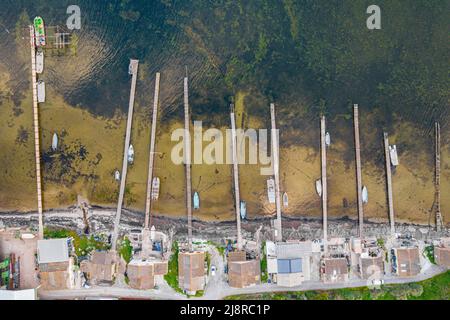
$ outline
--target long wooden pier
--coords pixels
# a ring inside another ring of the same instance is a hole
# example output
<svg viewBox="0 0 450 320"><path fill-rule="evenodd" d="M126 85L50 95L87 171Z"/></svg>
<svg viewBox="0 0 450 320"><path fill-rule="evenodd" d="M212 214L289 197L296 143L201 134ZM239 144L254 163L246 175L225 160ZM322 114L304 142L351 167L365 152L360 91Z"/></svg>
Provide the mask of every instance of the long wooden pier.
<svg viewBox="0 0 450 320"><path fill-rule="evenodd" d="M154 158L154 154L156 135L157 112L159 100L159 92L160 76L160 72L156 73L155 84L154 99L153 104L152 123L151 132L150 149L148 170L147 189L146 197L145 218L144 228L148 229L151 222L151 196L152 186L153 172Z"/></svg>
<svg viewBox="0 0 450 320"><path fill-rule="evenodd" d="M184 159L186 175L186 203L188 223L188 243L189 251L192 251L192 196L191 185L192 187L191 178L191 150L190 127L189 104L188 81L187 75L184 79L184 107L185 119L184 142Z"/></svg>
<svg viewBox="0 0 450 320"><path fill-rule="evenodd" d="M440 147L440 126L437 121L435 124L435 215L436 231L441 232L443 225L443 221L441 212L440 201L440 152L441 154Z"/></svg>
<svg viewBox="0 0 450 320"><path fill-rule="evenodd" d="M280 188L279 183L279 154L278 133L276 129L275 112L275 106L273 102L270 105L272 132L271 130L272 146L272 154L275 182L275 198L277 219L274 222L274 226L276 231L275 240L278 241L282 241L282 233L281 210Z"/></svg>
<svg viewBox="0 0 450 320"><path fill-rule="evenodd" d="M395 236L395 227L394 214L393 199L392 182L391 167L391 163L389 149L389 144L388 135L385 131L384 136L385 157L386 171L387 185L388 199L389 221L390 219L390 230L391 236Z"/></svg>
<svg viewBox="0 0 450 320"><path fill-rule="evenodd" d="M114 252L116 249L117 241L118 237L121 214L123 202L124 192L126 183L126 179L128 163L128 151L130 143L133 113L135 94L137 76L138 68L139 61L134 59L130 59L130 63L132 72L132 79L130 93L128 114L125 140L124 149L120 188L117 209L114 226L114 230L112 240L112 246L111 248Z"/></svg>
<svg viewBox="0 0 450 320"><path fill-rule="evenodd" d="M355 145L356 167L357 189L358 212L359 222L359 237L363 237L363 214L362 191L362 180L361 169L360 146L359 123L358 105L354 103L354 131Z"/></svg>
<svg viewBox="0 0 450 320"><path fill-rule="evenodd" d="M32 79L33 111L34 120L33 121L34 126L35 146L35 156L36 178L37 191L38 213L38 235L41 240L44 236L43 225L43 216L42 193L41 171L40 160L40 149L39 126L38 101L37 100L37 84L36 63L35 32L34 27L30 25L29 27L30 31L31 62Z"/></svg>
<svg viewBox="0 0 450 320"><path fill-rule="evenodd" d="M234 107L235 106L231 105L231 113L230 113L232 132L232 152L233 168L234 180L235 202L236 217L237 229L237 250L242 250L242 240L241 227L240 204L239 178L238 166L237 145L237 141L235 119Z"/></svg>
<svg viewBox="0 0 450 320"><path fill-rule="evenodd" d="M328 253L327 252L328 233L327 230L327 174L326 151L326 123L325 116L321 116L321 168L322 198L322 202L323 224L323 236L324 254Z"/></svg>

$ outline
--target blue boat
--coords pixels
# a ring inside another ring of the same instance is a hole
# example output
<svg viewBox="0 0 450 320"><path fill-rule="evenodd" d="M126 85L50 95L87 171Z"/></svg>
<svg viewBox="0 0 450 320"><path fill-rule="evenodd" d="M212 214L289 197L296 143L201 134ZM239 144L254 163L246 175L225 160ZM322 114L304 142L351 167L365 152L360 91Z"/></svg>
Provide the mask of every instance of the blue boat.
<svg viewBox="0 0 450 320"><path fill-rule="evenodd" d="M246 202L244 201L240 201L240 213L241 219L245 219L246 217Z"/></svg>
<svg viewBox="0 0 450 320"><path fill-rule="evenodd" d="M194 193L193 202L194 207L195 211L197 208L198 210L200 206L200 202L198 192L196 192Z"/></svg>

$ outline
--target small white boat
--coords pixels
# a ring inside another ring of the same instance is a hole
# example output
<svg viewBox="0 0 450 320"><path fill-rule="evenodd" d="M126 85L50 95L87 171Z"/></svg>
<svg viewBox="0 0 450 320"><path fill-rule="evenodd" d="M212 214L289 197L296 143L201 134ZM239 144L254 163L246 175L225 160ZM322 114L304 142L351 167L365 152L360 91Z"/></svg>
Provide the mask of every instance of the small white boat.
<svg viewBox="0 0 450 320"><path fill-rule="evenodd" d="M286 207L287 209L288 205L288 196L286 192L284 192L283 195L283 203L284 207Z"/></svg>
<svg viewBox="0 0 450 320"><path fill-rule="evenodd" d="M317 179L319 180L316 180L315 185L317 194L320 196L322 196L322 184L321 179Z"/></svg>
<svg viewBox="0 0 450 320"><path fill-rule="evenodd" d="M58 144L58 137L56 133L55 132L52 138L52 150L55 151L57 150Z"/></svg>
<svg viewBox="0 0 450 320"><path fill-rule="evenodd" d="M132 145L130 144L128 151L128 154L127 159L130 164L132 164L134 160L134 149Z"/></svg>
<svg viewBox="0 0 450 320"><path fill-rule="evenodd" d="M198 210L200 207L200 201L198 192L196 192L194 193L193 202L194 210Z"/></svg>
<svg viewBox="0 0 450 320"><path fill-rule="evenodd" d="M153 200L157 200L159 197L160 181L159 177L154 177L152 181L151 198Z"/></svg>
<svg viewBox="0 0 450 320"><path fill-rule="evenodd" d="M398 156L397 152L396 145L389 146L389 151L391 163L394 166L398 166L399 162L398 160Z"/></svg>
<svg viewBox="0 0 450 320"><path fill-rule="evenodd" d="M120 172L117 170L116 169L114 176L116 181L119 181L120 179Z"/></svg>
<svg viewBox="0 0 450 320"><path fill-rule="evenodd" d="M325 143L327 147L329 147L331 143L331 140L329 132L326 132L325 139Z"/></svg>
<svg viewBox="0 0 450 320"><path fill-rule="evenodd" d="M245 219L246 217L246 202L244 201L240 201L240 213L241 219Z"/></svg>
<svg viewBox="0 0 450 320"><path fill-rule="evenodd" d="M37 84L37 95L38 103L42 103L45 102L45 82L41 80L39 80Z"/></svg>
<svg viewBox="0 0 450 320"><path fill-rule="evenodd" d="M40 74L43 72L44 64L44 52L40 49L39 48L36 54L36 73Z"/></svg>
<svg viewBox="0 0 450 320"><path fill-rule="evenodd" d="M275 203L275 182L273 178L271 178L267 180L267 187L268 197L269 203Z"/></svg>
<svg viewBox="0 0 450 320"><path fill-rule="evenodd" d="M368 191L366 186L363 186L362 191L362 200L364 204L368 203Z"/></svg>

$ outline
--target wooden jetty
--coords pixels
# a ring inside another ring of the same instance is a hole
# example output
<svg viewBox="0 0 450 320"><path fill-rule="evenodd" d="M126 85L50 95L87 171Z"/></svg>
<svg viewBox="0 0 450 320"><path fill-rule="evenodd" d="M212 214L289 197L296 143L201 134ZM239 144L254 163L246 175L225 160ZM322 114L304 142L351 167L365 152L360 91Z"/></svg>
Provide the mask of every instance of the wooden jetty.
<svg viewBox="0 0 450 320"><path fill-rule="evenodd" d="M280 185L279 182L279 153L278 134L276 129L275 112L275 106L273 102L270 105L272 132L271 130L272 146L272 156L274 173L275 181L275 195L276 211L277 217L274 222L274 226L276 231L275 240L278 241L282 241L282 233L281 210Z"/></svg>
<svg viewBox="0 0 450 320"><path fill-rule="evenodd" d="M440 125L437 121L435 124L435 215L436 231L441 232L443 225L443 221L441 212L440 201L440 153L441 155L440 146Z"/></svg>
<svg viewBox="0 0 450 320"><path fill-rule="evenodd" d="M231 105L231 113L230 113L232 132L232 152L233 170L234 178L235 208L236 212L237 234L237 250L242 250L242 240L241 227L240 204L239 178L238 166L237 145L237 141L235 120L234 105Z"/></svg>
<svg viewBox="0 0 450 320"><path fill-rule="evenodd" d="M33 25L29 25L30 33L31 60L32 82L32 86L33 114L34 118L33 118L35 142L35 154L36 176L37 191L38 213L38 235L41 240L44 236L43 223L43 215L42 192L41 172L40 161L40 150L39 127L39 120L37 94L37 85L36 62L35 32Z"/></svg>
<svg viewBox="0 0 450 320"><path fill-rule="evenodd" d="M139 60L130 59L130 69L132 72L132 79L130 93L128 114L127 121L126 134L124 148L123 161L121 179L120 187L117 210L115 219L113 236L112 239L112 251L115 251L117 243L122 207L125 188L128 163L128 151L130 143L131 136L131 132L133 113L135 94L138 68Z"/></svg>
<svg viewBox="0 0 450 320"><path fill-rule="evenodd" d="M156 131L157 117L157 112L159 100L159 92L160 76L160 72L156 73L153 105L152 122L150 144L149 163L148 168L147 191L146 195L145 218L144 228L148 229L151 224L151 196L153 175L153 171L155 148Z"/></svg>
<svg viewBox="0 0 450 320"><path fill-rule="evenodd" d="M361 169L360 146L359 123L358 105L354 103L354 131L355 145L356 167L357 189L358 212L359 222L359 237L363 237L363 214L362 191L362 180Z"/></svg>
<svg viewBox="0 0 450 320"><path fill-rule="evenodd" d="M322 202L323 224L323 236L324 254L328 253L327 252L328 233L327 226L327 174L326 151L326 123L325 116L321 116L321 168L322 198Z"/></svg>
<svg viewBox="0 0 450 320"><path fill-rule="evenodd" d="M185 119L184 142L184 157L186 180L186 202L188 225L188 243L189 251L192 251L192 193L191 186L192 188L191 177L191 150L190 127L189 105L188 86L188 78L187 75L184 79L184 109Z"/></svg>
<svg viewBox="0 0 450 320"><path fill-rule="evenodd" d="M384 141L385 153L386 175L387 181L388 203L388 208L390 224L390 230L391 236L395 236L395 224L394 215L393 198L392 183L391 166L391 162L389 148L389 144L388 135L385 131L384 134Z"/></svg>

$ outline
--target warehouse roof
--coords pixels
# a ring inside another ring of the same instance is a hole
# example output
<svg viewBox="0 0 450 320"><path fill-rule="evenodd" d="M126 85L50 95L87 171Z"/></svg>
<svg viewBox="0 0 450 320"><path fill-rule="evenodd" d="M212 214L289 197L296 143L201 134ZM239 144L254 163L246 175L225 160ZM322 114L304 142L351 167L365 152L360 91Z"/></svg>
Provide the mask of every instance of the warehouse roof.
<svg viewBox="0 0 450 320"><path fill-rule="evenodd" d="M306 255L310 255L312 252L312 245L311 241L302 241L304 242L288 243L277 243L276 250L278 259L294 259L298 258L303 257Z"/></svg>

